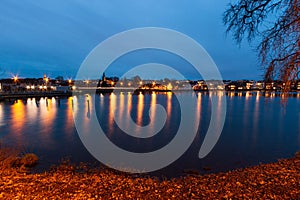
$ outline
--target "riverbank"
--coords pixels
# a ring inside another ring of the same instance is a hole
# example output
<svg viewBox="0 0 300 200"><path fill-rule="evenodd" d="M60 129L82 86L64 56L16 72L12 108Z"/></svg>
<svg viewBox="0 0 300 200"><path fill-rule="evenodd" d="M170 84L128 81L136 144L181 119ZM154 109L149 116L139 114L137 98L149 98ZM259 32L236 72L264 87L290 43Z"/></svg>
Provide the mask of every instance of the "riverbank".
<svg viewBox="0 0 300 200"><path fill-rule="evenodd" d="M245 168L223 173L211 174L195 176L187 176L165 180L160 180L151 177L133 176L106 170L100 170L88 171L76 170L75 166L63 165L51 171L39 174L32 174L12 168L0 170L0 199L296 199L300 198L300 152L293 158L279 160L278 162Z"/></svg>
<svg viewBox="0 0 300 200"><path fill-rule="evenodd" d="M72 92L66 91L67 92L61 91L47 91L43 92L32 92L14 93L0 93L0 100L11 99L36 98L49 97L47 98L58 97L68 97L72 95Z"/></svg>

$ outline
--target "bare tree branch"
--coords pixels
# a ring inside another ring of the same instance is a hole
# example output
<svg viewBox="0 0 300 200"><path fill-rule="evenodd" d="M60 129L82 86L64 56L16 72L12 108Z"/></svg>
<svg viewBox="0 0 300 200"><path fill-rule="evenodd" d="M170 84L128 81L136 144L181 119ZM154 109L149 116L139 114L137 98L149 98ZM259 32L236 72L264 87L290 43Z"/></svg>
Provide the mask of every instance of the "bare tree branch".
<svg viewBox="0 0 300 200"><path fill-rule="evenodd" d="M245 35L250 43L255 38L260 38L261 42L258 47L259 55L263 66L265 70L265 80L269 80L277 78L287 83L299 78L300 42L300 0L240 0L235 4L229 4L227 9L224 14L223 19L224 24L227 25L227 33L232 32L233 36L237 43L241 43ZM275 19L271 25L265 21L270 17ZM262 30L261 27L268 27Z"/></svg>

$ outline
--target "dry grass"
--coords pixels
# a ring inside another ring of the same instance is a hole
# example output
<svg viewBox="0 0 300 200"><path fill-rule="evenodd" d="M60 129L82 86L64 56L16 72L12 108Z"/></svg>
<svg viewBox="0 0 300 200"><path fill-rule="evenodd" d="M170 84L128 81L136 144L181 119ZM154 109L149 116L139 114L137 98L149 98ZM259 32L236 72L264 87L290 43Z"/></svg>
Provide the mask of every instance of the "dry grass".
<svg viewBox="0 0 300 200"><path fill-rule="evenodd" d="M17 148L13 148L6 146L1 143L0 144L0 169L2 170L14 168L21 168L32 167L36 165L38 161L38 157L35 154L31 153L21 153Z"/></svg>
<svg viewBox="0 0 300 200"><path fill-rule="evenodd" d="M91 171L87 170L79 171L82 167L70 165L66 162L48 172L37 174L26 173L15 170L5 169L0 171L0 198L5 199L300 199L300 158L298 152L294 158L278 160L278 162L251 167L246 168L223 173L194 176L187 176L166 180L160 180L156 178L133 176L106 170L97 170Z"/></svg>
<svg viewBox="0 0 300 200"><path fill-rule="evenodd" d="M13 148L8 147L0 143L0 168L1 170L11 168L16 161L19 153L19 151Z"/></svg>

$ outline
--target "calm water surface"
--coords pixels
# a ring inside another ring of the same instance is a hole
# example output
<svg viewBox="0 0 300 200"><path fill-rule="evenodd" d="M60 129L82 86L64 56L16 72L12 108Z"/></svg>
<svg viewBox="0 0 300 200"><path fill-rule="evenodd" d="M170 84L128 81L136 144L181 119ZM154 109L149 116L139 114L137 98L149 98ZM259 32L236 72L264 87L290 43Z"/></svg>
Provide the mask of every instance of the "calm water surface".
<svg viewBox="0 0 300 200"><path fill-rule="evenodd" d="M90 118L90 112L96 111L101 126L111 141L123 149L135 152L150 152L161 148L173 139L180 124L180 108L176 96L169 93L165 94L155 94L133 95L129 93L117 93L115 94L96 96L94 108L86 100L90 97L86 95L80 95L62 99L49 98L33 99L0 102L0 138L2 142L20 148L26 152L35 152L40 158L40 163L37 167L37 171L47 169L53 164L57 164L64 158L68 158L75 163L84 162L99 164L89 153L82 144L76 131L73 119L73 107L76 102L85 102L86 110L86 119ZM257 164L275 161L280 158L292 157L300 148L300 95L289 98L286 104L282 104L281 98L273 95L263 96L258 92L237 94L231 93L227 95L227 114L225 124L220 139L208 156L203 159L198 159L198 153L210 122L211 104L209 95L205 93L181 93L177 95L197 95L197 104L191 117L199 117L200 121L197 135L192 145L182 157L169 166L154 173L159 175L176 176L182 174L184 169L194 169L204 173L206 168L211 172L224 171ZM114 116L125 125L132 119L139 126L144 126L150 123L149 111L158 103L166 109L167 119L161 131L153 137L147 138L136 138L123 133L114 120L113 109L119 107L119 115ZM131 118L125 117L124 113L128 113Z"/></svg>

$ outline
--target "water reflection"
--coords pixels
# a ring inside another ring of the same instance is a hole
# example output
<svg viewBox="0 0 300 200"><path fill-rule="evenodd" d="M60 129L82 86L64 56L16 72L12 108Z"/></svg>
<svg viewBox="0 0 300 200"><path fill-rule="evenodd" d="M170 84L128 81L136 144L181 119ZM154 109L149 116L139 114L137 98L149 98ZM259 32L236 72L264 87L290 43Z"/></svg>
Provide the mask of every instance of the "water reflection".
<svg viewBox="0 0 300 200"><path fill-rule="evenodd" d="M0 127L4 125L4 112L3 114L4 110L3 112L4 108L2 107L4 107L0 102Z"/></svg>
<svg viewBox="0 0 300 200"><path fill-rule="evenodd" d="M56 125L55 123L57 115L57 108L56 104L55 99L41 98L39 102L39 115L36 120L38 123L38 125L42 130L41 134L38 135L39 139L43 141L47 141L48 144L46 148L53 148L52 146L55 142L53 137L53 133Z"/></svg>
<svg viewBox="0 0 300 200"><path fill-rule="evenodd" d="M142 121L144 106L144 96L141 92L138 96L137 111L137 117L136 119L137 125L142 126ZM156 104L155 102L154 104ZM151 104L152 106L152 103Z"/></svg>
<svg viewBox="0 0 300 200"><path fill-rule="evenodd" d="M253 136L255 142L256 139L256 134L258 131L259 116L260 110L260 92L257 92L256 95L254 106L253 121Z"/></svg>
<svg viewBox="0 0 300 200"><path fill-rule="evenodd" d="M86 101L87 105L87 108L86 106L87 110L86 112L87 114L86 115L89 120L91 116L91 111L89 110L91 110L90 106L90 102L91 102L89 97L88 96Z"/></svg>
<svg viewBox="0 0 300 200"><path fill-rule="evenodd" d="M250 97L250 95L253 95L248 91L247 90L245 95L246 99L249 99Z"/></svg>
<svg viewBox="0 0 300 200"><path fill-rule="evenodd" d="M250 102L249 100L250 96L250 92L248 91L247 90L245 94L244 107L244 113L249 113L250 111L250 104L249 106ZM248 115L244 115L243 118L243 123L245 128L246 126L246 129L249 128L249 125L247 124L252 123L254 122L252 120L254 119L249 118L249 116ZM246 131L243 132L246 133Z"/></svg>
<svg viewBox="0 0 300 200"><path fill-rule="evenodd" d="M109 134L113 134L114 120L114 114L116 107L117 99L115 94L113 92L111 95L110 93L109 100L109 105L108 116L108 120Z"/></svg>
<svg viewBox="0 0 300 200"><path fill-rule="evenodd" d="M170 115L171 114L172 104L172 97L173 93L171 92L167 92L167 114Z"/></svg>
<svg viewBox="0 0 300 200"><path fill-rule="evenodd" d="M29 99L27 100L26 113L27 113L26 118L29 122L34 123L34 122L38 117L39 110L37 106L36 105L36 101L33 97L33 99Z"/></svg>
<svg viewBox="0 0 300 200"><path fill-rule="evenodd" d="M197 106L195 114L195 117L196 121L200 121L201 111L202 95L202 93L198 92L197 95ZM196 123L194 129L198 130L198 128L201 128L201 124L197 125ZM197 134L197 137L201 136L199 135L201 134Z"/></svg>
<svg viewBox="0 0 300 200"><path fill-rule="evenodd" d="M228 95L230 98L231 98L235 96L235 92L230 92L229 90Z"/></svg>
<svg viewBox="0 0 300 200"><path fill-rule="evenodd" d="M70 131L73 127L73 115L72 111L73 109L73 105L74 97L71 97L67 99L65 114L66 118L65 116L64 129L68 136L70 132ZM62 106L61 105L61 100L59 99L58 107ZM66 137L69 138L70 140L70 137Z"/></svg>
<svg viewBox="0 0 300 200"><path fill-rule="evenodd" d="M126 116L122 118L124 119L120 121L123 121L125 118L126 120L124 121L126 124L126 129L127 131L130 127L131 117L130 112L132 109L132 95L129 91L127 94L127 108L126 113L123 113L127 115Z"/></svg>
<svg viewBox="0 0 300 200"><path fill-rule="evenodd" d="M91 95L79 95L64 99L47 98L20 100L12 102L0 102L0 132L3 140L18 143L33 151L41 152L46 159L50 157L59 160L68 152L69 156L76 159L81 154L80 161L88 161L92 159L88 152L83 151L84 147L77 145L82 145L77 135L73 122L72 112L76 113L80 103L84 112L82 122L85 129L91 131L88 125L94 108L99 107L100 116L107 134L111 138L117 140L116 144L125 149L147 152L163 146L172 140L180 122L180 108L176 103L176 97L174 93L156 94L142 94L134 95L130 93L114 93L110 95L101 95L95 98L100 102L95 102ZM191 163L190 168L200 168L204 165L215 166L219 163L219 169L235 167L237 158L246 165L255 163L259 161L265 162L279 158L291 156L300 148L300 95L293 95L298 98L289 98L287 106L284 113L280 103L281 97L275 93L271 93L247 91L248 92L228 92L227 96L228 104L226 123L220 139L215 148L206 160L196 160L199 148L190 151L173 165L177 169L185 168L186 163ZM199 133L205 133L210 121L211 105L209 96L205 93L179 93L179 95L195 95L196 101L194 112L189 113L191 117L201 122L198 128L195 123L195 129L199 128ZM151 133L155 133L155 123L162 123L161 132L148 139L149 134L139 140L129 140L127 137L137 134L136 136L143 136L143 131L146 130ZM218 91L215 95L217 104L216 113L220 112L222 108L222 99L226 95ZM163 107L167 119L165 123L156 120L161 118L159 110ZM124 133L120 131L120 127L131 131L132 135L126 137ZM136 124L134 131L130 129L132 123ZM215 121L219 120L220 116L217 115ZM118 120L122 124L115 124ZM197 138L200 138L198 133Z"/></svg>
<svg viewBox="0 0 300 200"><path fill-rule="evenodd" d="M120 97L120 116L122 116L124 112L125 106L125 96L123 92L121 93L119 99Z"/></svg>
<svg viewBox="0 0 300 200"><path fill-rule="evenodd" d="M56 103L54 98L50 99L46 98L41 98L40 103L40 114L39 119L41 119L41 123L42 127L43 127L51 132L50 130L51 130L54 120L54 119L56 116L57 108Z"/></svg>
<svg viewBox="0 0 300 200"><path fill-rule="evenodd" d="M165 115L171 115L172 101L172 95L163 95L167 102L159 102L165 105L165 110L161 105L157 104L157 94L155 93L145 95L141 93L134 95L130 93L125 94L121 93L119 95L111 94L108 104L109 109L107 110L108 122L108 130L115 131L116 124L123 132L128 134L134 137L145 138L151 137L164 127L165 121ZM101 112L106 112L105 109ZM161 112L162 110L166 111ZM112 129L109 127L113 127Z"/></svg>
<svg viewBox="0 0 300 200"><path fill-rule="evenodd" d="M22 102L21 100L16 100L14 104L12 105L11 110L12 119L13 123L11 125L13 130L15 130L14 133L14 134L18 134L15 136L17 137L22 135L22 131L24 127L24 124L26 119L25 110L25 106Z"/></svg>

